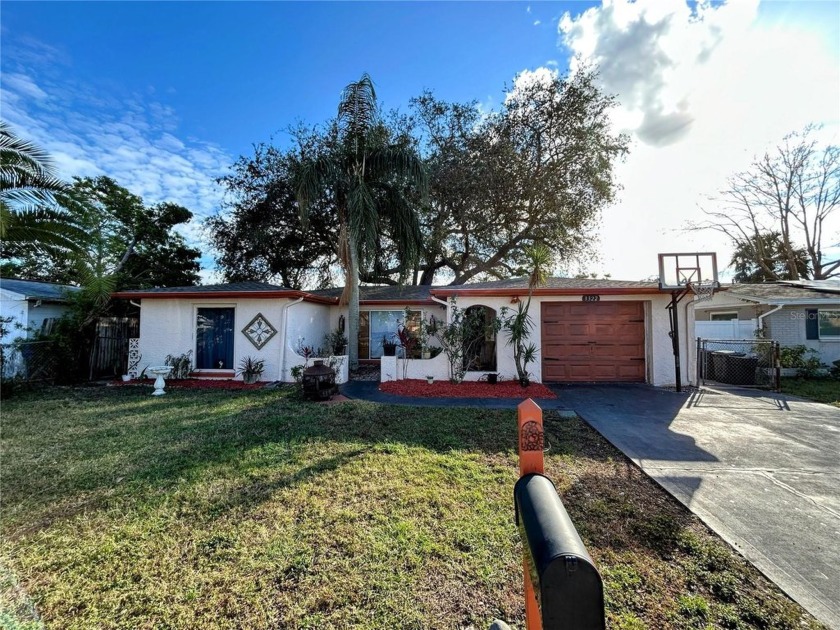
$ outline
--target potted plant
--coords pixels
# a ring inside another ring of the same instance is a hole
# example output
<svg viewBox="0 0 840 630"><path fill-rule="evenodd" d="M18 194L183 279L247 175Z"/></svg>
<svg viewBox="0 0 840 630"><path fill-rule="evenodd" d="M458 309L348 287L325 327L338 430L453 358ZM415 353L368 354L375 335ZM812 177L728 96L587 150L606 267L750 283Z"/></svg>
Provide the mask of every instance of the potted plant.
<svg viewBox="0 0 840 630"><path fill-rule="evenodd" d="M488 384L496 384L498 381L498 374L496 373L489 373L487 374L486 375Z"/></svg>
<svg viewBox="0 0 840 630"><path fill-rule="evenodd" d="M427 382L430 386L431 385L434 383L434 376L432 375L428 375L426 376Z"/></svg>
<svg viewBox="0 0 840 630"><path fill-rule="evenodd" d="M395 356L397 344L393 340L389 340L387 336L383 335L382 341L383 351L383 356Z"/></svg>
<svg viewBox="0 0 840 630"><path fill-rule="evenodd" d="M242 359L236 374L243 376L243 381L247 384L253 384L260 380L265 368L263 359L255 359L249 356Z"/></svg>
<svg viewBox="0 0 840 630"><path fill-rule="evenodd" d="M334 356L341 356L345 354L348 343L348 339L340 329L338 329L324 336L324 346L329 353Z"/></svg>

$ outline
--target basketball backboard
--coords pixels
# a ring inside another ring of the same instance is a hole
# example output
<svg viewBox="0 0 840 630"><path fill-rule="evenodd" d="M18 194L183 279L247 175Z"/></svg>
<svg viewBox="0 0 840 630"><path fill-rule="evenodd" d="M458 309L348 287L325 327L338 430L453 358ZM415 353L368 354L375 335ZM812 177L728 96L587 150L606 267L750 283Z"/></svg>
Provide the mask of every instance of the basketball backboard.
<svg viewBox="0 0 840 630"><path fill-rule="evenodd" d="M712 251L702 253L666 253L658 255L659 265L659 285L661 290L669 290L673 291L690 289L695 290L700 286L707 286L711 285L715 288L719 287L716 254Z"/></svg>

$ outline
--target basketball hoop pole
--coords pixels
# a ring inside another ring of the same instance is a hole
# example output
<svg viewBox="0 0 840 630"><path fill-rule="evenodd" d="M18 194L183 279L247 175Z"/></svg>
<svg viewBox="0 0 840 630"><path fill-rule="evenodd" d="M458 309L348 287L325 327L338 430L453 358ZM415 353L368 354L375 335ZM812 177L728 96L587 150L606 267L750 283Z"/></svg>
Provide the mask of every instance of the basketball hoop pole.
<svg viewBox="0 0 840 630"><path fill-rule="evenodd" d="M678 311L677 306L682 299L690 292L690 287L680 291L671 291L671 301L667 308L669 312L670 320L670 333L674 357L675 367L675 375L676 391L681 393L681 378L680 355L679 332Z"/></svg>
<svg viewBox="0 0 840 630"><path fill-rule="evenodd" d="M681 392L680 341L679 337L678 304L690 292L699 297L699 301L711 298L718 283L716 252L694 252L692 253L663 253L658 255L659 269L659 287L661 291L671 291L671 299L667 307L670 319L670 329L675 365L676 391Z"/></svg>

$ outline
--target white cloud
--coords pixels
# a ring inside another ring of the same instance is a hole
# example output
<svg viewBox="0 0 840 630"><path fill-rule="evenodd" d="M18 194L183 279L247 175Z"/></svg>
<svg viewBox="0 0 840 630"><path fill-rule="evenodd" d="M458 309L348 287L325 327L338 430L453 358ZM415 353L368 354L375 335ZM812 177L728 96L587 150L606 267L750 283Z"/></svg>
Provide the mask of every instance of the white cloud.
<svg viewBox="0 0 840 630"><path fill-rule="evenodd" d="M771 24L761 20L755 0L721 4L700 1L693 10L683 0L608 0L576 17L565 14L557 24L562 43L578 57L571 63L597 62L605 91L616 95L619 105L613 116L617 128L630 134L633 142L630 157L618 169L621 203L605 211L602 233L603 269L615 277L640 278L655 273L657 251L718 250L720 267L727 265L732 249L717 233L682 233L685 222L704 218L698 207L723 186L727 176L747 167L753 156L772 146L786 134L812 122L823 123L836 134L840 99L840 65L829 36L814 30L814 26L795 22Z"/></svg>
<svg viewBox="0 0 840 630"><path fill-rule="evenodd" d="M541 21L539 20L535 20L533 23L534 26L539 26L541 23Z"/></svg>
<svg viewBox="0 0 840 630"><path fill-rule="evenodd" d="M2 107L4 119L14 127L20 136L37 143L51 155L62 178L108 175L150 204L165 201L175 202L189 208L196 215L192 222L178 229L195 247L202 243L202 234L198 222L217 211L223 194L214 180L226 172L233 159L220 148L194 138L184 138L179 135L179 120L170 106L151 100L150 90L146 96L125 94L95 86L72 83L51 72L47 61L55 57L56 51L33 42L22 44L3 62L14 70L3 73ZM210 257L204 257L203 266L212 265ZM27 60L25 69L16 59Z"/></svg>
<svg viewBox="0 0 840 630"><path fill-rule="evenodd" d="M4 90L9 90L14 94L18 96L23 96L40 100L48 98L47 94L31 79L24 74L16 73L8 73L3 76L2 81L4 86Z"/></svg>

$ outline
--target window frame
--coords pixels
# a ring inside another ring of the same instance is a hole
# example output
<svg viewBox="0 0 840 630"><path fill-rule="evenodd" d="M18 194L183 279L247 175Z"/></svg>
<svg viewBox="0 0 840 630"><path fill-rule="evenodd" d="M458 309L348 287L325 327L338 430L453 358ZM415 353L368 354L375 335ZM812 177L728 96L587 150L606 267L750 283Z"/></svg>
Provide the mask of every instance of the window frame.
<svg viewBox="0 0 840 630"><path fill-rule="evenodd" d="M833 318L834 317L840 320L840 308L833 308L831 309L817 309L817 325L818 339L828 341L840 341L840 334L823 334L821 323L823 322L823 313L834 313Z"/></svg>
<svg viewBox="0 0 840 630"><path fill-rule="evenodd" d="M236 333L237 321L237 307L235 303L225 303L221 304L213 303L201 303L193 305L192 331L193 337L193 369L205 373L227 373L235 370L236 363L237 337ZM231 333L232 353L231 368L198 368L198 317L200 309L232 309L233 315Z"/></svg>
<svg viewBox="0 0 840 630"><path fill-rule="evenodd" d="M361 356L361 352L358 360L367 360L380 361L384 353L377 357L371 357L371 351L374 346L373 340L374 334L371 324L372 314L377 313L393 313L397 315L394 321L400 321L405 318L405 307L401 308L388 308L364 309L359 312L366 314L368 323L368 330L367 334L368 350L366 357ZM418 315L417 322L423 320L426 312L422 309L413 309L409 308L409 315ZM409 325L409 330L416 333L416 326ZM383 331L378 331L377 336L381 335ZM361 324L359 327L359 333L361 333ZM394 333L397 333L395 328ZM360 337L359 341L362 341Z"/></svg>
<svg viewBox="0 0 840 630"><path fill-rule="evenodd" d="M738 311L723 311L719 312L709 312L709 321L736 321L739 319L738 315ZM726 319L716 319L716 317L721 315L734 315L734 317L730 317Z"/></svg>

